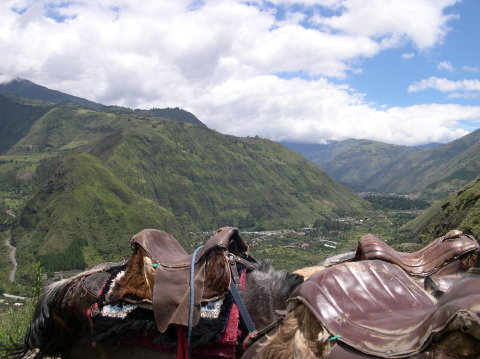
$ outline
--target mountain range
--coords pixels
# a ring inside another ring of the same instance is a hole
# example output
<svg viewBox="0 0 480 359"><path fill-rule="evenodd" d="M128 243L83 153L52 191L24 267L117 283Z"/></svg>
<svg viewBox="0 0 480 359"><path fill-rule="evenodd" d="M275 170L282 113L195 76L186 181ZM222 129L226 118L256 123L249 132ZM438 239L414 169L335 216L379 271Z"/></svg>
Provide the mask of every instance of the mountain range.
<svg viewBox="0 0 480 359"><path fill-rule="evenodd" d="M0 130L10 131L9 142L2 142L0 162L1 207L17 216L9 226L12 242L17 248L21 276L27 278L32 275L28 266L38 260L46 270L81 268L103 261L124 257L130 252L129 238L142 228L159 228L173 234L188 248L191 244L190 231L210 230L229 225L245 228L282 228L310 223L323 216L348 213L363 213L369 205L330 177L318 167L298 154L277 143L259 138L243 138L223 135L208 128L192 115L181 109L134 110L120 107L95 104L44 88L27 81L17 79L16 89L24 88L12 94L0 95ZM12 86L3 85L0 92L6 92Z"/></svg>
<svg viewBox="0 0 480 359"><path fill-rule="evenodd" d="M374 141L353 139L335 142L324 145L310 145L285 143L286 146L300 153L326 171L330 176L354 190L363 191L390 192L400 194L411 194L433 200L439 199L464 186L480 175L480 129L447 144L422 147L423 148L392 145Z"/></svg>
<svg viewBox="0 0 480 359"><path fill-rule="evenodd" d="M280 144L261 138L226 136L210 129L190 112L177 108L143 110L103 105L42 87L26 80L16 79L11 83L0 86L0 228L17 248L20 276L28 281L33 263L39 260L47 271L77 268L124 257L130 252L129 237L143 228L159 228L171 233L188 249L193 245L192 233L229 225L247 229L267 229L293 227L312 223L320 218L364 214L371 209L370 205L333 179L338 180L353 189L402 193L437 199L449 195L402 229L403 233L430 238L454 227L476 234L480 231L478 207L480 163L480 129L451 143L423 148L413 148L366 140L347 140L324 145Z"/></svg>
<svg viewBox="0 0 480 359"><path fill-rule="evenodd" d="M349 139L342 141L337 141L326 144L305 144L282 142L283 145L299 153L316 164L336 180L355 190L363 190L368 186L370 178L374 176L390 164L409 154L418 151L416 148L388 144L376 141L357 139Z"/></svg>

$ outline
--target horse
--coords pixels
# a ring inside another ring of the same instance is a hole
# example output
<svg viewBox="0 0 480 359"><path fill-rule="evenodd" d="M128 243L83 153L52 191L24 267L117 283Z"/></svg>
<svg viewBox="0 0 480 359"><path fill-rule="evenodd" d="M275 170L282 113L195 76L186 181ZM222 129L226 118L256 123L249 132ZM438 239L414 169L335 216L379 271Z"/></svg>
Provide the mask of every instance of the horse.
<svg viewBox="0 0 480 359"><path fill-rule="evenodd" d="M100 264L70 278L55 282L47 286L36 304L32 321L23 342L11 349L5 358L22 358L37 359L56 357L72 359L83 358L130 358L134 357L151 358L175 358L175 346L180 346L180 338L171 339L172 330L167 331L162 344L154 344L152 336L160 336L153 312L152 300L157 286L155 275L157 261L152 253L160 248L152 248L144 245L145 233L141 232L140 241L138 234L133 253L127 262ZM243 268L243 282L245 289L241 294L255 327L260 329L275 321L279 314L275 311L285 309L286 302L295 288L303 282L303 277L283 270L275 270L270 260L253 261L250 271ZM149 319L142 322L143 328L148 328L148 335L132 336L131 331L104 330L104 339L95 332L100 304L105 302L140 308ZM217 240L205 256L206 266L203 299L208 291L213 295L219 287L225 289L221 283L225 278L224 270L230 270L231 266L224 264L232 259ZM243 352L242 342L248 333L241 323L235 330L235 341L237 332L241 330L242 334L233 352L235 357L240 357ZM179 247L167 234L149 231L147 235L160 235L170 240L169 246ZM235 230L229 229L227 235L229 247L238 234ZM194 346L193 357L210 357L196 352ZM202 342L203 332L197 330L197 339ZM210 278L214 272L217 278ZM212 348L217 344L209 342ZM232 316L233 307L228 315ZM167 250L162 248L163 254Z"/></svg>
<svg viewBox="0 0 480 359"><path fill-rule="evenodd" d="M429 243L426 247L414 253L397 252L376 236L369 234L360 239L356 251L342 254L328 258L316 266L299 269L293 272L304 276L306 281L292 294L286 315L276 326L271 326L267 335L258 336L258 341L245 353L244 358L375 358L470 358L480 354L479 283L479 245L476 239L457 230L453 230ZM397 338L390 337L387 333L393 331L391 327L384 328L385 322L405 324L405 315L411 328L394 327ZM416 342L411 338L422 335L412 329L423 327L424 342ZM416 344L405 348L401 342L408 333L407 340ZM349 283L343 286L341 293L335 293L334 289L342 282ZM329 302L333 302L335 317L328 313ZM344 308L343 298L347 298L353 306ZM382 350L373 344L383 337ZM392 302L393 292L402 303ZM343 323L342 329L334 327L337 321ZM447 318L445 313L453 313L459 316ZM301 288L315 288L316 296L312 296L311 290ZM475 288L473 292L465 293L465 288ZM393 353L403 346L403 354ZM409 290L399 295L406 284ZM443 313L443 317L432 315L435 312ZM363 316L357 312L374 313ZM378 314L379 308L383 311L379 319ZM351 318L350 324L343 318ZM443 326L450 320L449 327ZM370 343L362 347L362 342ZM368 336L369 332L376 334Z"/></svg>
<svg viewBox="0 0 480 359"><path fill-rule="evenodd" d="M480 358L480 258L477 263L438 300L431 296L398 266L381 260L366 260L358 262L344 262L315 273L296 289L289 300L285 317L249 348L241 359L298 359L319 359L404 358L420 359L435 358L441 359Z"/></svg>

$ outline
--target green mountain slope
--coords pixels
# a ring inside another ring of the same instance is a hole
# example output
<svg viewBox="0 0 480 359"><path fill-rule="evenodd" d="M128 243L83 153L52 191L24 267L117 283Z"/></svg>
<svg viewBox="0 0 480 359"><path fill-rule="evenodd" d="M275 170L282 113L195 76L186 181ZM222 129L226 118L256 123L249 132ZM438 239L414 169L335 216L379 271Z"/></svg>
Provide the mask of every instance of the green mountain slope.
<svg viewBox="0 0 480 359"><path fill-rule="evenodd" d="M160 228L185 239L184 245L188 247L191 239L184 235L191 230L213 229L221 226L230 225L246 228L263 228L274 229L312 223L320 217L346 213L363 213L369 205L332 179L315 165L289 149L268 140L225 136L205 127L131 112L117 112L86 109L70 103L55 106L33 124L27 135L0 158L0 171L9 171L0 177L0 183L9 183L11 193L17 194L21 185L23 195L11 198L17 202L14 212L19 215L13 223L11 233L21 258L21 268L26 268L39 258L48 270L80 267L100 261L119 259L129 251L128 238L140 229L148 227ZM29 198L23 205L17 201Z"/></svg>
<svg viewBox="0 0 480 359"><path fill-rule="evenodd" d="M365 187L368 183L369 179L388 165L409 154L417 151L417 149L411 147L388 144L375 141L367 140L348 139L344 141L334 142L323 145L306 145L285 143L286 146L300 153L323 169L332 177L342 183L350 187L358 189Z"/></svg>
<svg viewBox="0 0 480 359"><path fill-rule="evenodd" d="M245 139L222 135L205 127L199 127L177 122L163 121L148 127L131 127L113 140L110 148L106 149L106 141L100 144L100 150L94 149L92 153L103 158L108 166L114 170L134 190L144 196L155 200L179 216L183 222L210 227L225 224L244 226L258 225L270 227L313 222L315 218L327 213L362 211L365 207L365 203L329 177L316 166L284 147L268 140L256 139Z"/></svg>
<svg viewBox="0 0 480 359"><path fill-rule="evenodd" d="M0 84L0 94L12 94L21 97L57 103L60 102L74 102L86 107L94 109L100 109L103 105L75 96L67 94L41 86L25 79L18 78L9 82Z"/></svg>
<svg viewBox="0 0 480 359"><path fill-rule="evenodd" d="M140 197L129 188L109 169L94 157L86 154L76 154L66 160L49 180L44 183L25 205L23 209L12 225L11 231L13 244L17 246L20 267L24 268L39 259L46 270L71 269L75 268L82 269L102 261L117 260L130 254L130 237L141 229L148 228L162 228L173 234L179 235L181 230L172 213L150 200Z"/></svg>
<svg viewBox="0 0 480 359"><path fill-rule="evenodd" d="M74 150L78 150L85 151L89 145L97 142L120 127L127 124L122 120L124 117L109 113L89 109L85 109L73 104L66 104L64 105L58 105L52 109L44 116L34 123L27 135L18 142L8 153L12 154L19 153L29 153L36 152L45 153L68 152Z"/></svg>
<svg viewBox="0 0 480 359"><path fill-rule="evenodd" d="M49 103L18 98L12 96L0 95L0 153L4 153L17 142L26 135L35 121L45 114L53 105Z"/></svg>
<svg viewBox="0 0 480 359"><path fill-rule="evenodd" d="M402 227L402 230L408 233L412 233L416 236L427 241L442 235L453 229L459 229L478 238L480 235L480 176L460 190L450 195L445 199L439 201L423 214Z"/></svg>
<svg viewBox="0 0 480 359"><path fill-rule="evenodd" d="M205 126L196 116L189 112L179 108L164 108L162 109L158 108L154 108L149 110L141 110L137 109L133 112L153 117L157 117L166 118L170 120L177 121L185 122L201 126Z"/></svg>
<svg viewBox="0 0 480 359"><path fill-rule="evenodd" d="M18 116L19 121L28 124L0 157L0 198L2 211L1 226L11 229L12 241L17 247L20 268L19 277L28 280L28 272L38 259L47 270L79 268L102 261L121 259L129 253L129 238L140 229L150 227L164 229L182 240L186 247L192 240L187 232L232 225L243 228L274 229L310 224L319 218L348 213L359 214L370 208L368 203L354 195L312 163L285 147L270 141L256 138L240 138L222 135L194 121L187 123L187 118L172 121L162 117L158 110L140 111L117 107L87 108L72 102L44 106L41 114L28 121L25 115ZM174 108L172 113L181 117L187 113ZM32 107L35 101L15 99Z"/></svg>
<svg viewBox="0 0 480 359"><path fill-rule="evenodd" d="M468 183L480 174L480 129L450 143L437 147L416 152L409 155L388 166L369 181L369 188L387 192L408 193L421 193L440 198Z"/></svg>
<svg viewBox="0 0 480 359"><path fill-rule="evenodd" d="M148 110L138 109L134 110L127 108L116 106L107 106L80 97L74 96L55 90L50 89L32 82L25 79L18 78L6 83L0 83L0 94L13 95L24 98L39 100L51 103L74 103L84 108L96 110L100 110L107 112L143 115L149 117L161 117L176 121L186 122L198 125L205 126L199 119L189 112L179 108L155 108ZM0 110L2 106L0 103Z"/></svg>
<svg viewBox="0 0 480 359"><path fill-rule="evenodd" d="M270 141L258 139L244 139L222 135L205 127L158 118L132 114L117 114L84 109L67 105L56 107L34 124L28 134L9 153L18 155L31 152L68 154L74 151L88 152L100 158L126 184L141 196L148 198L169 209L186 224L195 228L229 224L255 226L278 226L313 222L318 216L333 212L351 212L364 210L366 203L335 182L316 166L290 150Z"/></svg>

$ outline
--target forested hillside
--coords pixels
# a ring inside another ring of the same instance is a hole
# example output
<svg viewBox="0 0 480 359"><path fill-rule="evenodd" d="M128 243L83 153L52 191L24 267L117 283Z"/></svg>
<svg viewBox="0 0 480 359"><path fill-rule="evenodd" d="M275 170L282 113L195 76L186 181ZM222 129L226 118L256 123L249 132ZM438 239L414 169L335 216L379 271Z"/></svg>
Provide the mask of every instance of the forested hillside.
<svg viewBox="0 0 480 359"><path fill-rule="evenodd" d="M42 101L38 101L5 95L0 95L0 154L6 151L27 134L34 123L48 111L53 107L53 103L47 103Z"/></svg>
<svg viewBox="0 0 480 359"><path fill-rule="evenodd" d="M228 225L249 229L269 229L297 227L331 215L363 213L370 205L354 195L309 161L279 144L259 138L241 138L222 135L195 121L180 109L166 110L192 121L172 120L156 116L162 114L158 110L138 111L116 107L89 108L70 102L57 104L37 102L43 112L34 117L19 115L18 122L26 121L26 129L0 158L1 206L8 215L1 218L5 229L11 228L12 243L16 244L22 276L29 278L28 267L38 259L47 270L80 268L100 261L122 259L129 253L129 237L141 229L148 227L160 228L177 236L188 249L190 231L210 230Z"/></svg>
<svg viewBox="0 0 480 359"><path fill-rule="evenodd" d="M480 235L480 177L477 178L461 189L453 193L446 198L437 202L423 214L402 227L402 230L408 233L411 233L427 242L432 238L438 237L453 229L459 229L478 238Z"/></svg>

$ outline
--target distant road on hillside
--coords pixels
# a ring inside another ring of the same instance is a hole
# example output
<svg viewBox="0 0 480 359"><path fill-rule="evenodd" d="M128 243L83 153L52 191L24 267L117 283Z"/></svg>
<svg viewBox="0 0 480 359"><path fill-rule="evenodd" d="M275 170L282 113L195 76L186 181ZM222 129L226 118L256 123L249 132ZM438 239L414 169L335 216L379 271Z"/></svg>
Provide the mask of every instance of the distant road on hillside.
<svg viewBox="0 0 480 359"><path fill-rule="evenodd" d="M13 267L11 271L10 270L9 279L12 284L13 283L18 265L15 257L16 251L16 247L12 246L10 242L10 238L9 238L5 241L5 245L10 249L9 258L11 262Z"/></svg>

